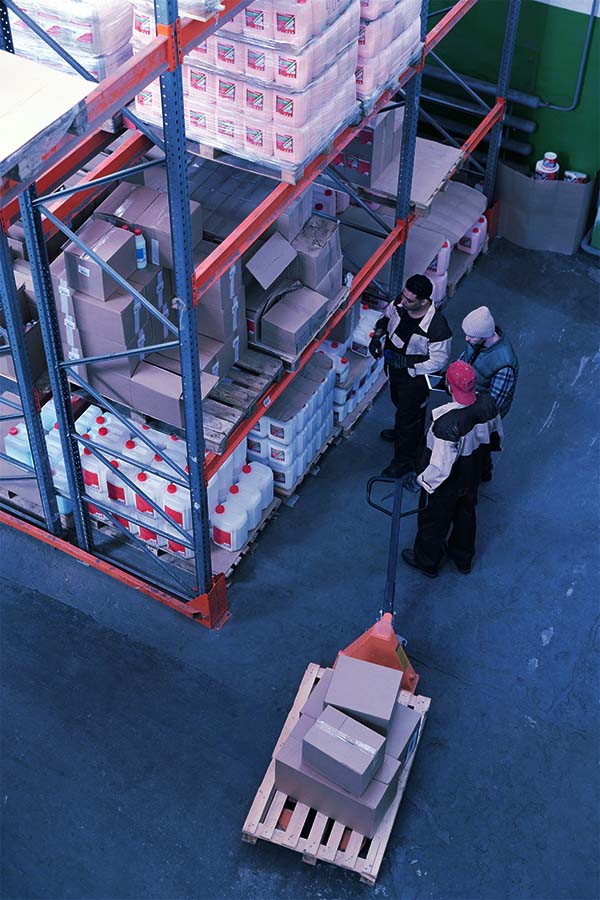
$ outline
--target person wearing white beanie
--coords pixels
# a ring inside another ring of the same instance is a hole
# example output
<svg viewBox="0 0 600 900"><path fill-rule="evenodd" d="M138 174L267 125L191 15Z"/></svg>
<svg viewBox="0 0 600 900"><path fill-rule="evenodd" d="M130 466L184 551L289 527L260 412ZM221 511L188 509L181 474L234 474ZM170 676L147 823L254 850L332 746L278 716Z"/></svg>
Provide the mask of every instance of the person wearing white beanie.
<svg viewBox="0 0 600 900"><path fill-rule="evenodd" d="M466 340L466 347L459 359L469 363L475 370L477 378L477 392L490 394L496 402L501 418L505 417L509 411L514 397L519 369L519 363L513 346L501 329L497 326L488 307L482 306L470 312L464 319L462 325ZM490 481L492 476L492 464L490 455L488 467L484 470L483 481Z"/></svg>

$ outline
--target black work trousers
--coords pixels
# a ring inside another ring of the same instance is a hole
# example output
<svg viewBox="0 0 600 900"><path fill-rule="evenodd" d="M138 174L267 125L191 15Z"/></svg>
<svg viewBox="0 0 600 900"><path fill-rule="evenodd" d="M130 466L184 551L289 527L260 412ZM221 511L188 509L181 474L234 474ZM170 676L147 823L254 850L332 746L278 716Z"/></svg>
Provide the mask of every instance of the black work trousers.
<svg viewBox="0 0 600 900"><path fill-rule="evenodd" d="M414 546L415 557L420 566L437 569L442 559L446 539L449 556L461 566L470 567L474 555L476 531L476 510L478 485L467 487L453 484L451 477L428 497L428 505L418 514L418 528ZM420 506L424 506L425 498L422 494Z"/></svg>
<svg viewBox="0 0 600 900"><path fill-rule="evenodd" d="M407 468L407 471L415 471L417 454L424 436L427 404L429 390L424 376L411 377L405 369L397 369L389 368L389 376L391 400L396 409L394 430L395 434L395 460L396 465Z"/></svg>

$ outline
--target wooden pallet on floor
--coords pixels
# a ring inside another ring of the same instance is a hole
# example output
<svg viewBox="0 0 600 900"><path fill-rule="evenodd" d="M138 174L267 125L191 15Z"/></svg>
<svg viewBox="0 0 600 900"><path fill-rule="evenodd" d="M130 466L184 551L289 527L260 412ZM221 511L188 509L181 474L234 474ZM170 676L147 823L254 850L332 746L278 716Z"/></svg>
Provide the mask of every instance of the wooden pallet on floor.
<svg viewBox="0 0 600 900"><path fill-rule="evenodd" d="M242 840L254 845L259 839L282 846L301 854L304 862L313 866L320 860L356 872L362 882L374 885L378 875L421 738L430 703L428 698L413 695L406 691L401 692L400 701L406 706L420 713L421 719L417 744L401 776L396 794L373 838L368 838L279 791L275 787L275 756L298 721L301 708L325 670L312 662L307 669L273 752L273 756L244 823L242 830Z"/></svg>
<svg viewBox="0 0 600 900"><path fill-rule="evenodd" d="M463 252L455 248L452 252L449 265L446 298L450 298L455 294L461 279L471 272L475 263L480 256L488 253L489 247L488 239L487 237L477 253L472 255Z"/></svg>
<svg viewBox="0 0 600 900"><path fill-rule="evenodd" d="M234 365L210 392L203 402L203 418L205 443L208 450L217 453L222 453L232 432L241 420L251 415L264 392L276 381L280 380L283 374L283 364L272 356L251 350L245 350Z"/></svg>
<svg viewBox="0 0 600 900"><path fill-rule="evenodd" d="M375 400L386 384L388 379L384 372L381 373L370 389L365 395L363 399L350 414L345 417L342 421L338 423L338 429L344 438L348 438L364 414L371 409Z"/></svg>

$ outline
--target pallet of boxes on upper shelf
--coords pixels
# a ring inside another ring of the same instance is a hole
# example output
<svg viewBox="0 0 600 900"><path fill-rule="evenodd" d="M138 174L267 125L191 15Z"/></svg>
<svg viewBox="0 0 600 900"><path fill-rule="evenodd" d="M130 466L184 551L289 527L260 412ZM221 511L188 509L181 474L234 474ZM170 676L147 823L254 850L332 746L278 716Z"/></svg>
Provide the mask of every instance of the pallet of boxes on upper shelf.
<svg viewBox="0 0 600 900"><path fill-rule="evenodd" d="M202 148L209 148L273 167L287 180L300 175L305 164L328 146L342 127L358 118L355 80L361 0L315 0L301 3L294 0L266 0L248 6L185 56L183 71L184 101L187 137ZM160 125L162 119L159 83L155 80L136 96L135 107L137 114L148 122ZM134 31L134 50L140 46L140 35Z"/></svg>

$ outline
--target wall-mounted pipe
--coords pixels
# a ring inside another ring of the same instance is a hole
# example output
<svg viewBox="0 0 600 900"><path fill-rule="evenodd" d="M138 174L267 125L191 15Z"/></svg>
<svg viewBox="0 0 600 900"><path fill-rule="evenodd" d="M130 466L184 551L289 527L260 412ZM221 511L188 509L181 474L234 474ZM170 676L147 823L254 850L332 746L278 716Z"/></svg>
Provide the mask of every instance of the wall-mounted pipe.
<svg viewBox="0 0 600 900"><path fill-rule="evenodd" d="M599 0L592 0L591 10L589 15L587 29L580 61L573 101L567 106L556 105L541 100L541 106L546 109L564 112L571 112L577 107L580 101L585 72L587 64L594 26Z"/></svg>
<svg viewBox="0 0 600 900"><path fill-rule="evenodd" d="M507 102L515 103L533 109L537 109L542 105L542 101L538 96L510 89L507 93ZM480 93L495 97L497 93L497 86L489 82L469 76L460 75L460 78L474 90ZM430 64L426 64L424 70L424 75L430 77L443 81L447 83L456 84L456 82L452 75L441 68Z"/></svg>
<svg viewBox="0 0 600 900"><path fill-rule="evenodd" d="M422 100L426 100L440 105L461 111L475 114L481 117L481 111L478 106L467 101L458 100L457 98L431 91L421 93ZM507 114L504 119L504 125L529 134L533 134L537 128L537 124L532 120L510 114Z"/></svg>

